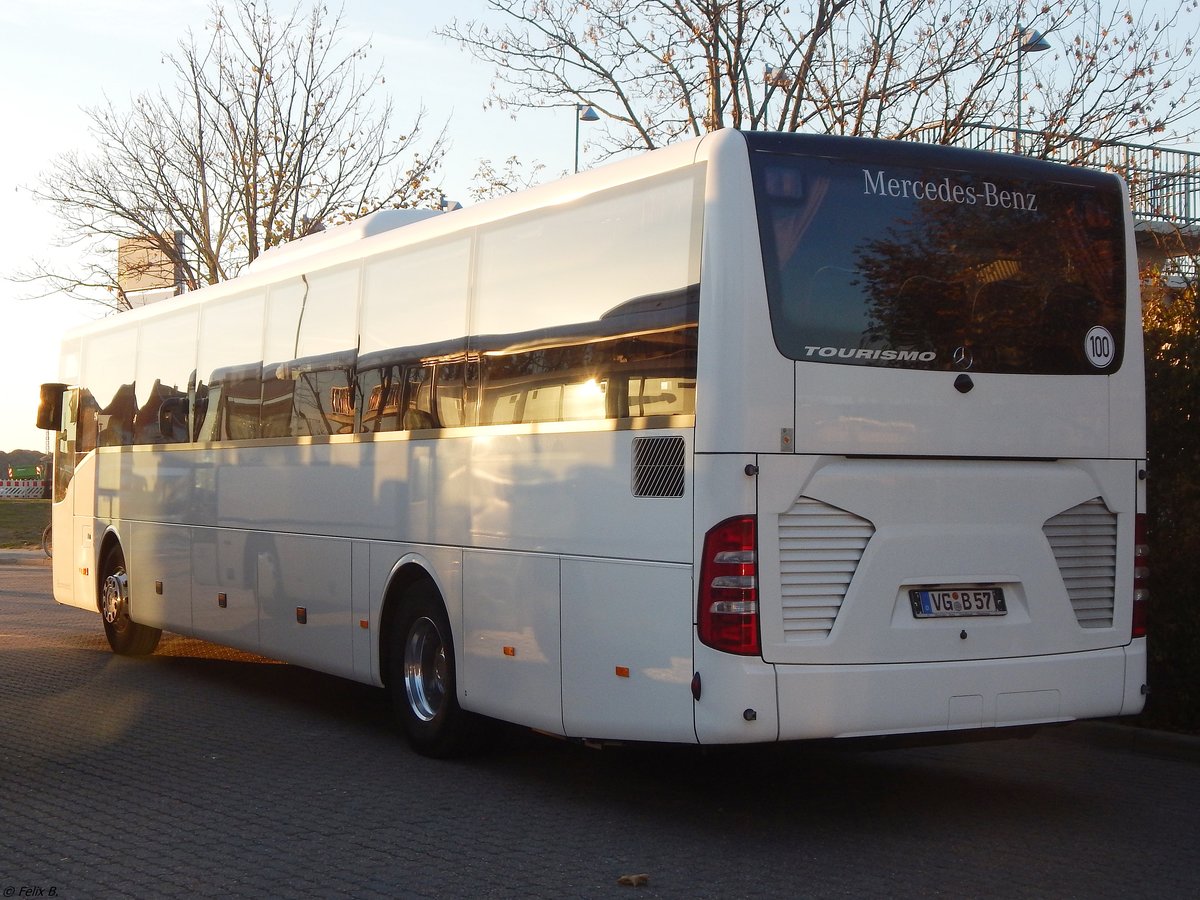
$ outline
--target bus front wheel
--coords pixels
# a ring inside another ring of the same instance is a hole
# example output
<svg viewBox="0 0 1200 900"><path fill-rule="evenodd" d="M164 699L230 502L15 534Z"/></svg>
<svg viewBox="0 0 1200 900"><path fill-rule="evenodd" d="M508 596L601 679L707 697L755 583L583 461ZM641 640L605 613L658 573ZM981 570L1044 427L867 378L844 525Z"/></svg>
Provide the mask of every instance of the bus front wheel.
<svg viewBox="0 0 1200 900"><path fill-rule="evenodd" d="M473 730L473 716L461 709L457 698L456 675L452 636L444 606L432 581L424 580L411 587L406 594L400 614L390 636L389 687L394 708L401 727L412 747L421 754L432 757L454 756L466 750Z"/></svg>
<svg viewBox="0 0 1200 900"><path fill-rule="evenodd" d="M162 630L135 623L129 616L129 579L120 547L115 544L106 551L101 569L101 579L99 587L99 604L107 639L113 652L122 655L138 656L152 653L159 642Z"/></svg>

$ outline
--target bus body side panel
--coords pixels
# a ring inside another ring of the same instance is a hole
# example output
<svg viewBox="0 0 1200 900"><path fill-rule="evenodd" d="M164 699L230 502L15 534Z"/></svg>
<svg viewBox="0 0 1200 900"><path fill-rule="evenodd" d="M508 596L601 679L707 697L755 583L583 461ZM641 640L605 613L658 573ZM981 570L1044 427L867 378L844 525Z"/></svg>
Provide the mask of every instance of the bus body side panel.
<svg viewBox="0 0 1200 900"><path fill-rule="evenodd" d="M264 652L296 664L351 678L356 676L352 643L354 623L351 605L351 541L344 539L302 535L274 534L250 536L262 539L251 556L257 572L260 645Z"/></svg>
<svg viewBox="0 0 1200 900"><path fill-rule="evenodd" d="M794 364L776 352L767 312L766 293L752 189L744 139L735 132L721 132L706 137L700 148L709 154L704 224L698 352L698 376L696 449L700 452L776 452L786 448L794 425ZM701 532L716 523L697 519L697 527Z"/></svg>
<svg viewBox="0 0 1200 900"><path fill-rule="evenodd" d="M687 461L681 464L682 492L677 496L639 496L633 468L636 441L681 442L683 460L691 460L691 429L615 430L606 427L590 432L494 433L473 438L469 465L470 543L476 549L464 551L463 655L460 666L464 707L555 733L619 739L693 740L689 687L691 676L691 550L692 482Z"/></svg>
<svg viewBox="0 0 1200 900"><path fill-rule="evenodd" d="M96 453L85 455L75 470L64 499L54 506L55 551L53 561L54 594L56 602L92 611L98 610L94 578L95 560L92 536L95 525L92 513L96 465Z"/></svg>
<svg viewBox="0 0 1200 900"><path fill-rule="evenodd" d="M52 503L51 512L51 521L55 551L51 561L54 599L59 603L66 605L79 605L76 599L74 585L74 574L77 570L77 557L76 548L79 543L74 512L74 505L76 485L72 483L67 489L66 495L61 501ZM95 602L85 608L95 608Z"/></svg>
<svg viewBox="0 0 1200 900"><path fill-rule="evenodd" d="M207 447L190 450L101 452L105 475L97 506L112 515L123 514L122 541L129 563L134 621L195 635L361 681L377 680L370 653L357 648L363 617L376 629L380 619L355 614L352 538L405 539L390 555L389 565L415 545L454 544L467 522L468 478L441 476L443 472L466 473L465 441L443 440L430 442L400 441ZM456 566L449 576L456 598L460 580ZM362 590L373 577L363 557ZM163 583L163 595L155 594L155 582ZM100 516L99 526L118 519Z"/></svg>
<svg viewBox="0 0 1200 900"><path fill-rule="evenodd" d="M690 689L693 671L691 631L692 581L690 566L611 560L567 558L562 560L563 670L563 714L565 733L577 737L600 737L616 740L695 742Z"/></svg>
<svg viewBox="0 0 1200 900"><path fill-rule="evenodd" d="M652 737L665 726L671 740L693 740L690 706L692 478L681 497L635 497L632 464L635 440L682 440L690 461L691 430L644 431L605 428L599 431L460 435L427 440L379 439L374 441L102 452L109 473L101 503L119 522L133 581L135 619L361 680L380 681L377 652L369 671L354 664L353 640L362 627L352 608L352 539L370 541L370 629L378 634L382 599L393 567L414 553L440 586L454 629L463 707L561 733L564 671L576 710L574 734L610 736L614 685L625 703L640 697L621 714L625 737ZM574 662L560 662L560 636L590 648ZM593 684L586 673L601 658L613 684ZM450 565L439 548L454 548L466 533L475 549L453 550ZM622 522L621 528L598 528L597 522ZM181 552L191 562L182 568L174 562Z"/></svg>
<svg viewBox="0 0 1200 900"><path fill-rule="evenodd" d="M191 532L186 526L127 520L121 524L122 541L130 580L130 616L139 623L185 634L193 634L193 624L190 571L191 565Z"/></svg>
<svg viewBox="0 0 1200 900"><path fill-rule="evenodd" d="M491 551L465 550L463 554L463 586L464 602L462 630L463 655L458 658L458 674L464 708L480 711L501 719L525 724L551 733L563 733L559 607L560 559L551 555Z"/></svg>
<svg viewBox="0 0 1200 900"><path fill-rule="evenodd" d="M257 594L260 562L251 546L248 532L235 529L222 529L206 527L191 527L191 579L194 631L197 636L249 651L258 652L260 648L258 599Z"/></svg>
<svg viewBox="0 0 1200 900"><path fill-rule="evenodd" d="M1135 232L1127 184L1122 180L1123 208L1127 211L1125 256L1128 261L1125 294L1129 298L1124 337L1124 357L1121 370L1108 379L1109 391L1109 417L1112 424L1108 437L1108 457L1140 460L1144 469L1147 452L1146 445L1146 393L1143 326L1141 311L1141 288ZM1138 511L1145 512L1144 495ZM1141 489L1144 494L1145 481L1141 481Z"/></svg>

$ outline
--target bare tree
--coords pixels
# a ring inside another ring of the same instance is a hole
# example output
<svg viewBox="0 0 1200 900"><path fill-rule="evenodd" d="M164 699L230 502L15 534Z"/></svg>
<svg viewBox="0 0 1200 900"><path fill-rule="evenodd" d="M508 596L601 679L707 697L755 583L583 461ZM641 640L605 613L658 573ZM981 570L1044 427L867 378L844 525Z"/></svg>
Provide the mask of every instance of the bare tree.
<svg viewBox="0 0 1200 900"><path fill-rule="evenodd" d="M763 60L775 60L780 67L799 66L810 56L821 33L831 26L834 16L854 0L817 0L819 16L803 31L790 26L787 5L777 0L591 0L489 0L488 7L501 24L493 25L481 20L453 23L439 32L496 67L495 100L504 107L572 107L579 102L599 110L610 126L607 152L651 148L722 126L760 128L766 121L766 104L773 94L787 95L796 89L781 83L763 83Z"/></svg>
<svg viewBox="0 0 1200 900"><path fill-rule="evenodd" d="M980 0L488 0L489 18L449 24L441 32L495 67L494 101L508 108L594 106L604 114L609 132L599 142L605 154L648 148L724 126L751 129L800 130L901 138L921 132L925 139L952 142L971 124L1025 125L1044 134L1040 146L1026 150L1049 155L1060 151L1069 134L1089 136L1081 152L1102 142L1176 130L1200 108L1200 94L1190 69L1197 3L1186 0L1162 15L1144 7L1136 14L1100 2ZM1027 27L1046 34L1057 49L1042 60L1022 51L1018 35ZM1018 98L1014 83L1020 66L1026 74Z"/></svg>
<svg viewBox="0 0 1200 900"><path fill-rule="evenodd" d="M92 147L56 158L34 195L50 203L65 225L67 243L78 246L91 261L82 272L57 273L44 266L25 277L41 279L47 287L95 298L95 287L108 288L109 304L121 309L129 303L115 280L113 239L128 238L157 249L178 270L187 289L225 280L270 247L382 208L417 205L432 196L427 183L444 152L444 130L418 147L425 125L423 107L397 135L391 99L377 100L380 72L359 70L370 45L343 46L341 11L331 15L319 1L305 12L298 6L280 17L266 0L214 0L209 23L201 35L189 33L165 59L176 75L173 88L136 97L127 111L110 102L88 110Z"/></svg>
<svg viewBox="0 0 1200 900"><path fill-rule="evenodd" d="M497 169L490 159L481 160L468 193L473 200L481 201L519 191L539 183L542 171L546 168L544 164L536 160L526 166L517 156L513 155L504 160L501 168Z"/></svg>

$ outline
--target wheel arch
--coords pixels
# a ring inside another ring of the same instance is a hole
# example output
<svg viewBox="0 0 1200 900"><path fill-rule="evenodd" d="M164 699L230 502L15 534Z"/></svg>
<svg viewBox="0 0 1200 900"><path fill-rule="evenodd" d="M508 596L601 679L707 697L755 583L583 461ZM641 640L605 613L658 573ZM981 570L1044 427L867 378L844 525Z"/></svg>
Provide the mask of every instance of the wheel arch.
<svg viewBox="0 0 1200 900"><path fill-rule="evenodd" d="M377 643L378 653L378 671L380 679L385 686L389 686L390 677L391 633L407 592L413 585L423 580L429 580L433 582L445 608L445 595L425 560L409 559L398 562L390 575L384 592Z"/></svg>

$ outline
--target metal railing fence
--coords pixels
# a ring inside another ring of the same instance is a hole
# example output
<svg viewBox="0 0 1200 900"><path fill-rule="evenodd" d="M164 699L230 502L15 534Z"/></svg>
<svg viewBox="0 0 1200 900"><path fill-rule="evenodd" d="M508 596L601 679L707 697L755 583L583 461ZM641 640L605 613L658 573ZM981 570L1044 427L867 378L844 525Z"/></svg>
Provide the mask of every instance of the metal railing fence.
<svg viewBox="0 0 1200 900"><path fill-rule="evenodd" d="M1020 152L1025 155L1114 172L1122 176L1129 185L1133 212L1136 219L1157 219L1169 221L1181 229L1200 224L1200 153L1149 145L1096 140L1080 136L1055 134L983 124L969 124L955 134L952 144L999 152ZM945 128L939 124L913 133L911 139L942 143Z"/></svg>

